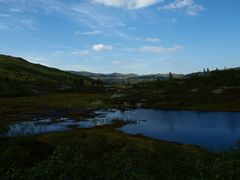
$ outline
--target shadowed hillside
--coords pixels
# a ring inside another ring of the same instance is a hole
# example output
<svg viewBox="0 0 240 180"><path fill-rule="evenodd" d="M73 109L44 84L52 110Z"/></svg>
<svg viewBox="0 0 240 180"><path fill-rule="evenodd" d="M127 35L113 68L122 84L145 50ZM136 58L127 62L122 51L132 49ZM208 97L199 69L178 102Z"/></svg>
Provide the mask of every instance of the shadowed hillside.
<svg viewBox="0 0 240 180"><path fill-rule="evenodd" d="M76 75L56 69L47 67L39 64L33 64L21 58L12 57L10 56L0 55L0 86L1 90L0 92L0 96L15 96L32 95L36 95L42 93L64 91L62 92L71 91L82 91L90 89L91 87L95 85L95 81L89 78L78 75Z"/></svg>

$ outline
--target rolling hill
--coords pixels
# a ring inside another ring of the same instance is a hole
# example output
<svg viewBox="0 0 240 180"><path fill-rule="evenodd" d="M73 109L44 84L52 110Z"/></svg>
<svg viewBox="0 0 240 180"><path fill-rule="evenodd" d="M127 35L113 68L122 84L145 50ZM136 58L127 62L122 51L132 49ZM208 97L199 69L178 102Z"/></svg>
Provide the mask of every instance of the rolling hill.
<svg viewBox="0 0 240 180"><path fill-rule="evenodd" d="M102 81L107 84L117 84L132 83L136 83L144 81L152 81L157 79L164 80L168 80L169 78L169 74L158 74L140 75L131 73L127 74L115 73L110 74L94 73L83 71L78 72L72 71L71 72L71 73L89 77L89 78L96 79L94 80L98 79ZM172 74L174 78L180 78L184 76L180 74Z"/></svg>
<svg viewBox="0 0 240 180"><path fill-rule="evenodd" d="M31 95L35 95L43 93L64 91L81 91L86 90L92 86L95 82L95 81L87 77L82 76L63 71L54 68L50 68L39 64L34 64L27 61L21 58L3 55L0 55L0 96L14 96Z"/></svg>
<svg viewBox="0 0 240 180"><path fill-rule="evenodd" d="M157 80L153 81L147 81L138 83L131 86L122 98L115 99L118 104L126 104L133 105L141 103L149 107L161 108L180 109L193 109L216 110L223 110L240 111L240 68L230 68L232 69L217 70L206 72L202 72L194 73L186 75L182 78L174 78L164 81Z"/></svg>

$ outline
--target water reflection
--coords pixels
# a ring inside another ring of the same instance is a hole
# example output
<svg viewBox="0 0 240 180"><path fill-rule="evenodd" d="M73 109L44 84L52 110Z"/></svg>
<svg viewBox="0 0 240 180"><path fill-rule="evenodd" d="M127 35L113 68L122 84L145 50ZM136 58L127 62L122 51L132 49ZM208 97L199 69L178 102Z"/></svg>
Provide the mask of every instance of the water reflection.
<svg viewBox="0 0 240 180"><path fill-rule="evenodd" d="M63 118L54 119L48 118L33 119L35 120L10 125L8 130L1 134L0 136L19 136L40 134L49 132L69 130L73 128L89 128L113 123L113 120L120 119L133 122L126 125L119 130L131 134L141 134L156 139L196 145L210 149L220 151L228 148L234 145L239 138L240 140L240 113L230 112L207 112L163 110L145 109L134 109L136 110L122 111L118 110L102 111L96 111L97 116L92 119L87 119L82 121L78 121L73 119Z"/></svg>
<svg viewBox="0 0 240 180"><path fill-rule="evenodd" d="M10 124L7 130L6 130L0 134L0 137L24 136L42 134L51 132L64 131L69 130L75 128L89 128L113 123L111 119L105 118L99 116L94 117L96 118L83 120L80 121L67 118L63 118L53 119L49 118L39 119L34 119L31 121L27 121L18 123Z"/></svg>
<svg viewBox="0 0 240 180"><path fill-rule="evenodd" d="M125 126L120 129L124 132L132 134L142 134L149 137L161 140L165 140L187 144L192 144L207 148L214 150L222 150L233 146L240 137L240 113L230 112L206 112L184 111L171 111L147 109L136 109L138 110L128 111L121 113L116 112L115 115L124 118L124 117L140 119L146 119L147 123L143 124L141 123L134 126L130 124Z"/></svg>

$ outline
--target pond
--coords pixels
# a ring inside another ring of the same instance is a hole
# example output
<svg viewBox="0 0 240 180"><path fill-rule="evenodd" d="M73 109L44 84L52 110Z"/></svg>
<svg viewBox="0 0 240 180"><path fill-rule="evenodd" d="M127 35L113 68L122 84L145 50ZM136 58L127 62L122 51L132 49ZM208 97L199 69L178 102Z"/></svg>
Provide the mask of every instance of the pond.
<svg viewBox="0 0 240 180"><path fill-rule="evenodd" d="M235 145L238 139L240 139L240 113L234 112L205 112L191 111L169 110L140 109L139 109L134 110L122 112L118 111L114 113L114 116L120 117L124 119L142 120L135 124L129 124L119 129L122 131L131 134L141 134L148 137L155 139L168 141L195 145L215 151L222 151L226 149L230 148Z"/></svg>
<svg viewBox="0 0 240 180"><path fill-rule="evenodd" d="M113 120L120 119L133 121L135 123L130 123L118 129L129 134L140 134L155 139L186 144L190 144L216 151L222 151L235 145L238 139L240 139L240 113L234 112L204 112L192 111L170 110L139 109L138 109L123 111L117 110L101 111L97 111L94 113L98 114L95 118L87 119L81 121L72 119L64 118L53 119L49 118L37 118L30 121L12 124L1 136L12 136L41 134L56 131L69 130L75 128L89 128L113 123Z"/></svg>

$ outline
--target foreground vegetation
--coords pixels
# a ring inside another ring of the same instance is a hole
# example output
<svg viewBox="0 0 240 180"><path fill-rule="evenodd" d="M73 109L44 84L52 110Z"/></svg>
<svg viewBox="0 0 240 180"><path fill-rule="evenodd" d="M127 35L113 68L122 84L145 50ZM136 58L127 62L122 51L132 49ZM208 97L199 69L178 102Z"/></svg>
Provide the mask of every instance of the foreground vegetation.
<svg viewBox="0 0 240 180"><path fill-rule="evenodd" d="M50 94L38 96L18 97L4 97L0 98L0 122L6 122L26 119L28 118L32 119L32 116L38 116L49 115L53 116L59 114L66 117L73 117L80 118L85 115L92 112L92 110L97 109L102 109L112 107L116 107L112 104L108 103L111 95L107 94L99 93L100 94L92 93L53 93L55 94Z"/></svg>
<svg viewBox="0 0 240 180"><path fill-rule="evenodd" d="M54 133L46 135L31 137L2 138L0 142L0 178L3 179L95 179L219 179L237 179L240 175L240 149L223 154L223 155L211 153L192 146L155 141L147 138L127 135L112 129L122 126L124 122L117 122L116 124L92 129L78 129L68 132Z"/></svg>

